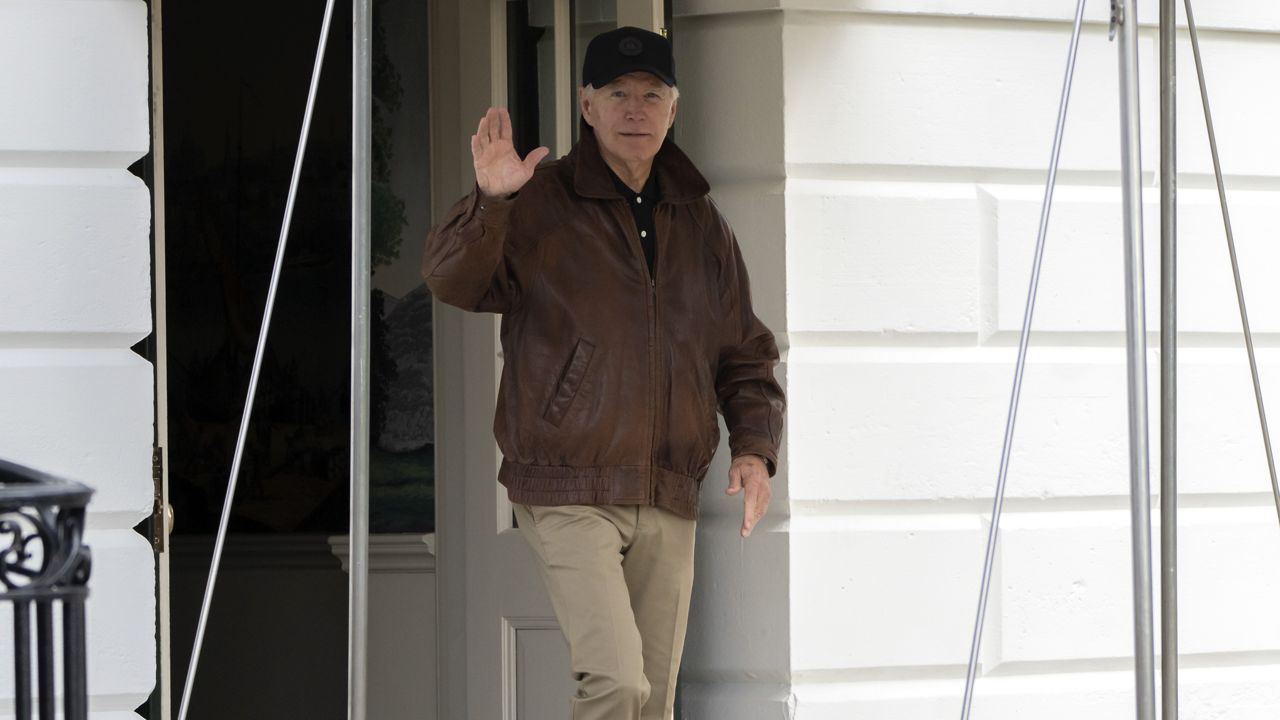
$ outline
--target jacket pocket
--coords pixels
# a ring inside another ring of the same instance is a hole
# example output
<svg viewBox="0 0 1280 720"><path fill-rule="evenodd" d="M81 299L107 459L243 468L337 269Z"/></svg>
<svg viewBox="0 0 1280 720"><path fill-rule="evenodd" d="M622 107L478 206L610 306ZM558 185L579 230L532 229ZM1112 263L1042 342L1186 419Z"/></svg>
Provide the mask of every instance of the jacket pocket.
<svg viewBox="0 0 1280 720"><path fill-rule="evenodd" d="M700 390L705 431L710 454L713 456L719 444L720 434L717 414L719 406L714 377L712 377L709 386L701 385ZM711 457L707 459L708 465Z"/></svg>
<svg viewBox="0 0 1280 720"><path fill-rule="evenodd" d="M584 338L579 338L569 361L563 370L555 392L543 414L545 420L558 427L569 409L586 374L594 353L595 345Z"/></svg>

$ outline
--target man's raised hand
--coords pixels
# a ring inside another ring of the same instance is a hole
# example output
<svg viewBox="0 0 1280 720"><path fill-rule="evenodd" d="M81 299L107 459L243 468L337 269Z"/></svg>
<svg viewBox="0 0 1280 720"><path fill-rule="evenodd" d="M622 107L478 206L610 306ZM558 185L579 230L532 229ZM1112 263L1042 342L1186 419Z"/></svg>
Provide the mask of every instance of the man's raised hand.
<svg viewBox="0 0 1280 720"><path fill-rule="evenodd" d="M506 197L518 191L531 178L538 163L550 153L546 146L533 149L523 161L514 150L511 120L507 109L490 107L479 122L476 134L471 137L471 147L477 184L484 195L492 197Z"/></svg>

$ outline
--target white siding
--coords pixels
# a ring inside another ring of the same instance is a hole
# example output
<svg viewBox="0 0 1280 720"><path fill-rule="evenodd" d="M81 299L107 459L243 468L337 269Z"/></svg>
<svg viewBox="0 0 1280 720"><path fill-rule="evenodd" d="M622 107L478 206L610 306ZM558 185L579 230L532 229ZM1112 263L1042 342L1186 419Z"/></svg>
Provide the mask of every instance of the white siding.
<svg viewBox="0 0 1280 720"><path fill-rule="evenodd" d="M733 504L712 502L719 523L700 534L701 629L690 634L690 656L765 647L788 654L785 663L686 663L693 717L914 720L958 713L1016 347L1074 4L1009 0L689 0L677 4L676 42L683 95L680 139L707 173L743 244L761 312L783 343L789 402L786 460L776 482L775 531L740 548L729 540ZM1125 718L1133 715L1132 645L1116 47L1106 39L1106 3L1090 3L1076 76L1020 418L975 710L983 718ZM1186 34L1179 44L1181 375L1180 413L1182 717L1271 718L1280 706L1280 549L1207 148ZM1280 290L1270 277L1280 216L1280 142L1273 123L1280 101L1263 80L1280 74L1280 8L1241 0L1198 5L1206 67L1264 385L1273 406L1280 400ZM1149 329L1158 330L1157 45L1154 2L1144 2L1140 46ZM1151 353L1153 485L1158 486L1158 364ZM758 586L757 572L772 576L762 598L738 595ZM712 474L707 498L719 496L721 477Z"/></svg>
<svg viewBox="0 0 1280 720"><path fill-rule="evenodd" d="M145 4L140 0L9 0L0 7L0 101L0 283L0 456L86 483L98 491L90 506L88 541L95 555L88 607L89 687L94 718L130 718L154 686L155 664L153 555L147 542L130 529L151 512L152 367L128 348L150 332L150 199L146 186L125 169L148 151L148 52ZM0 716L11 711L12 685L0 682ZM0 677L12 677L11 650L0 651Z"/></svg>

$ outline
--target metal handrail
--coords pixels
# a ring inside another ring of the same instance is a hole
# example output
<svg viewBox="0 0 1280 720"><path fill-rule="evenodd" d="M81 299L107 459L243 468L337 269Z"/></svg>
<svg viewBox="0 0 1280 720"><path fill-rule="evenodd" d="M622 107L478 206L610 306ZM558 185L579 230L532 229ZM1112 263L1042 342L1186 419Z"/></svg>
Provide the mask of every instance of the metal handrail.
<svg viewBox="0 0 1280 720"><path fill-rule="evenodd" d="M55 647L53 627L55 602L60 606L62 623L63 716L68 720L86 720L88 711L85 605L91 568L91 551L83 542L86 509L93 492L88 486L0 459L0 602L13 602L14 631L13 636L15 703L15 720L31 720L34 700L38 702L39 720L54 720L56 713ZM35 610L36 672L33 676L31 659L33 605Z"/></svg>

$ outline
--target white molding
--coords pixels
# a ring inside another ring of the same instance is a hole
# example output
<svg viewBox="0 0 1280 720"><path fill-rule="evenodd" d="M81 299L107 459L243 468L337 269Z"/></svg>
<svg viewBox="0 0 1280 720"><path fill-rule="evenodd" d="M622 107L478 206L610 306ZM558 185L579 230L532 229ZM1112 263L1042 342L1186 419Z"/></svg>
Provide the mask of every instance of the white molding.
<svg viewBox="0 0 1280 720"><path fill-rule="evenodd" d="M573 80L573 60L571 56L571 40L574 29L570 21L570 0L556 0L554 6L554 59L555 139L552 157L558 157L568 153L573 142L572 133L573 106L575 91Z"/></svg>
<svg viewBox="0 0 1280 720"><path fill-rule="evenodd" d="M675 0L674 15L681 18L766 12L807 13L839 13L863 15L904 16L957 20L996 20L1071 23L1074 6L1070 3L1038 3L1016 0ZM1254 0L1219 0L1197 9L1197 25L1200 29L1268 33L1280 32L1280 4L1258 2ZM1109 4L1091 3L1086 6L1085 23L1093 26L1109 24ZM1138 5L1140 27L1155 28L1158 24L1158 3L1149 2ZM1185 28L1185 16L1179 10L1178 27Z"/></svg>
<svg viewBox="0 0 1280 720"><path fill-rule="evenodd" d="M559 630L559 625L555 618L538 616L534 617L512 617L502 617L502 661L503 675L502 680L503 718L519 718L519 704L517 676L518 672L518 630Z"/></svg>
<svg viewBox="0 0 1280 720"><path fill-rule="evenodd" d="M633 26L660 33L664 24L663 19L664 4L663 0L624 0L617 4L617 26Z"/></svg>
<svg viewBox="0 0 1280 720"><path fill-rule="evenodd" d="M506 0L489 0L489 44L490 104L497 106L509 106L507 94L507 45L506 41L507 31Z"/></svg>
<svg viewBox="0 0 1280 720"><path fill-rule="evenodd" d="M402 533L398 534L374 534L369 536L369 570L370 574L392 573L405 574L436 573L435 534ZM329 536L328 541L332 554L340 560L344 572L349 572L349 537L345 535Z"/></svg>

